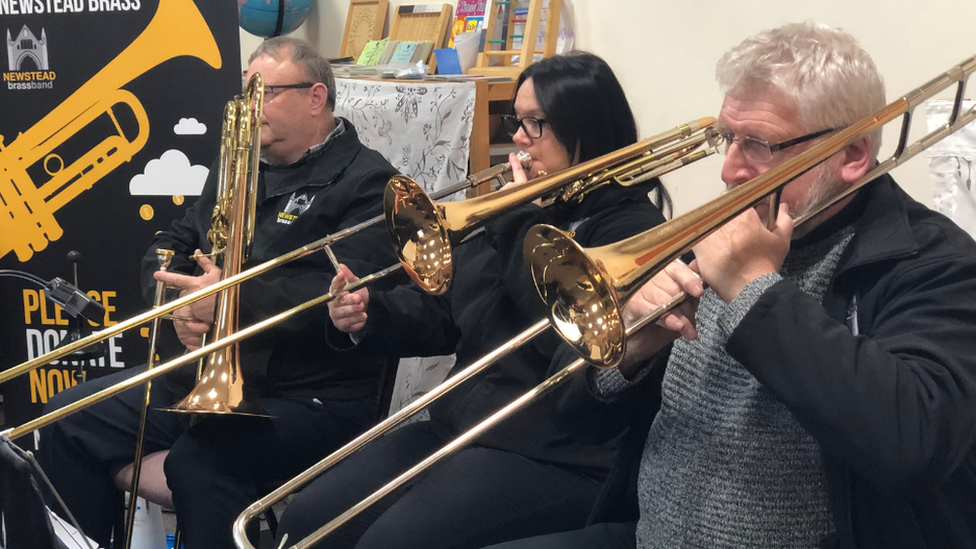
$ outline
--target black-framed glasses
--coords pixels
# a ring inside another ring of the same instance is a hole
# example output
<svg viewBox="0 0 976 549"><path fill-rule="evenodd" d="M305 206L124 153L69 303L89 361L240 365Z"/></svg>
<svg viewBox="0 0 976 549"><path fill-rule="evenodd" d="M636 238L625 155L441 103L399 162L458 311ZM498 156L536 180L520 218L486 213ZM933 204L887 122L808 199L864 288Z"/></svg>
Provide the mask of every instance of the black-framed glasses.
<svg viewBox="0 0 976 549"><path fill-rule="evenodd" d="M527 137L534 139L541 138L543 133L543 126L547 123L545 119L530 117L519 118L512 115L504 115L501 120L504 128L509 135L514 137L520 128L524 131Z"/></svg>
<svg viewBox="0 0 976 549"><path fill-rule="evenodd" d="M264 102L267 103L273 101L276 96L284 91L291 89L308 89L314 86L317 83L311 82L304 82L300 83L283 85L264 85Z"/></svg>
<svg viewBox="0 0 976 549"><path fill-rule="evenodd" d="M750 136L737 136L731 132L725 132L714 129L707 130L713 142L717 143L722 154L726 154L729 148L733 142L737 143L741 152L750 160L761 163L771 162L773 155L777 152L814 139L835 131L835 127L814 132L775 144L771 144L764 140Z"/></svg>

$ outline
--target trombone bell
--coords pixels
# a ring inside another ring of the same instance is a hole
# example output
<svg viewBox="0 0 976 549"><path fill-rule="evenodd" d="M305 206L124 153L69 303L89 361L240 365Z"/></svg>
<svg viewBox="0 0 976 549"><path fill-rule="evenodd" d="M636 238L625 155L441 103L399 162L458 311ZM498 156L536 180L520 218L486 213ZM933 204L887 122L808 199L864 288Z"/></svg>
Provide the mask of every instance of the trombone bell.
<svg viewBox="0 0 976 549"><path fill-rule="evenodd" d="M264 417L271 417L259 404L252 400L245 399L243 379L236 365L238 347L236 343L210 355L205 372L189 395L178 403L165 409L166 411L188 413L205 413L246 415Z"/></svg>
<svg viewBox="0 0 976 549"><path fill-rule="evenodd" d="M550 307L549 318L556 330L578 355L597 367L608 368L616 366L624 356L624 328L620 315L620 299L612 281L606 280L599 260L595 260L567 233L549 225L538 225L529 231L524 242L524 256L530 258L530 274L543 301Z"/></svg>
<svg viewBox="0 0 976 549"><path fill-rule="evenodd" d="M384 196L384 207L388 231L397 254L411 279L428 293L438 295L445 292L453 275L452 252L449 223L443 214L444 206L436 204L413 179L402 175L395 175L388 183Z"/></svg>

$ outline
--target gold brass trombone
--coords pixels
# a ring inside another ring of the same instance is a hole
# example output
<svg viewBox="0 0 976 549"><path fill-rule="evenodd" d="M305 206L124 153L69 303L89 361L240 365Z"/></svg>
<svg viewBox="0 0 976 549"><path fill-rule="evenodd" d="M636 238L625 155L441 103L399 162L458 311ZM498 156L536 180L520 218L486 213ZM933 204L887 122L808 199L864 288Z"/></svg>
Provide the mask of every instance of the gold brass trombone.
<svg viewBox="0 0 976 549"><path fill-rule="evenodd" d="M565 233L551 226L539 226L530 232L525 242L525 251L539 293L549 310L550 319L560 335L584 358L594 364L611 368L623 357L624 341L620 315L620 308L642 284L730 219L780 191L791 181L834 154L899 117L903 117L899 142L892 156L869 171L864 177L816 211L794 221L797 226L925 149L976 119L976 108L962 113L962 100L968 78L976 68L974 55L933 80L795 157L689 213L641 234L610 245L589 249L582 249ZM907 144L913 110L920 104L951 85L956 85L955 103L947 123L911 145Z"/></svg>
<svg viewBox="0 0 976 549"><path fill-rule="evenodd" d="M563 189L574 188L579 192L587 192L612 182L632 184L667 173L714 153L715 146L702 131L714 124L714 118L702 118L562 172L536 179L529 183L476 199L455 203L439 203L428 199L409 178L398 176L391 180L385 197L388 225L397 250L407 249L401 255L402 264L425 267L425 271L414 270L410 275L423 288L431 293L440 293L450 281L450 247L500 208L497 204L485 205L491 197L504 196L505 209L557 192L563 196L547 200L574 200L574 193L566 193ZM370 442L383 435L439 398L547 329L550 323L544 318L469 366L451 376L433 389L245 509L235 521L233 532L235 543L239 549L255 549L246 536L247 524L261 513ZM421 247L432 243L436 252L419 259L408 253L411 245L416 246L419 240ZM292 547L309 547L328 533L319 530ZM401 235L414 236L425 229L432 231L432 236L403 242ZM438 259L446 259L439 266L435 264Z"/></svg>
<svg viewBox="0 0 976 549"><path fill-rule="evenodd" d="M395 248L410 277L424 290L434 295L445 292L452 278L451 246L499 212L560 191L557 200L574 201L595 189L612 182L626 186L637 183L708 155L710 147L702 147L708 140L700 131L714 123L714 118L707 117L693 121L592 160L584 162L555 174L539 177L526 184L503 189L484 196L457 202L436 202L430 199L414 181L405 176L394 176L389 182L384 198L387 226Z"/></svg>
<svg viewBox="0 0 976 549"><path fill-rule="evenodd" d="M459 239L483 222L515 205L529 201L573 183L584 191L595 185L602 185L620 176L624 167L630 175L639 172L656 173L668 166L672 168L681 164L674 159L676 151L681 150L680 155L691 153L708 141L704 137L694 135L695 146L690 146L687 137L712 123L714 119L704 119L657 136L628 149L626 154L613 153L586 163L557 179L553 176L518 187L521 192L499 192L496 200L488 206L482 206L478 216L472 216L464 225L447 228L440 232L449 238ZM0 437L17 438L100 401L147 382L176 368L221 350L309 308L334 298L333 293L328 293L239 331L229 334L212 343L29 422L20 426L0 432ZM381 218L367 221L244 272L233 275L205 289L174 301L95 335L105 338L131 327L159 317L185 305L231 286L283 263L312 253L381 220ZM57 351L0 373L0 381L59 357ZM350 292L400 269L402 265L395 265L347 285L341 292ZM455 385L491 364L508 351L503 351L485 359L467 369L465 377L456 376ZM547 322L543 320L517 338L517 346L547 328ZM497 167L472 177L468 186L496 177L505 170ZM79 349L97 341L94 336L74 343ZM421 204L435 204L420 191ZM437 205L440 211L456 209L450 205ZM402 212L409 211L408 205L396 203ZM698 158L707 156L714 148L708 147ZM405 177L397 181L416 185ZM586 185L579 186L581 176L588 181ZM69 345L61 353L74 352ZM446 387L435 394L444 394L450 387ZM397 217L388 213L387 218L396 221ZM376 437L383 433L372 431Z"/></svg>
<svg viewBox="0 0 976 549"><path fill-rule="evenodd" d="M226 104L223 116L217 195L212 215L212 224L207 236L212 245L213 253L222 256L221 279L240 273L250 254L254 235L258 188L258 173L264 98L264 81L260 72L250 76L243 96ZM236 414L264 416L268 415L256 400L245 398L243 377L239 360L239 344L232 344L208 355L196 385L186 397L166 410L174 412ZM214 325L210 335L213 341L220 341L238 331L240 286L232 286L216 296Z"/></svg>

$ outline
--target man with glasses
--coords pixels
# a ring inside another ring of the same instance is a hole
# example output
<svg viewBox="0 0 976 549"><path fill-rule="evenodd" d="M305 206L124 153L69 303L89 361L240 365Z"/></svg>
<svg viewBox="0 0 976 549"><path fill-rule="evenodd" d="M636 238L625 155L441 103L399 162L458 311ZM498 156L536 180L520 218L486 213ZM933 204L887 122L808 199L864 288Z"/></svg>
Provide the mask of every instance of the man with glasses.
<svg viewBox="0 0 976 549"><path fill-rule="evenodd" d="M630 339L622 372L631 386L609 387L596 372L574 401L564 400L561 411L591 422L596 435L603 422L591 419L625 413L623 395L645 389L648 398L628 411L635 416L629 455L636 470L619 469L615 478L630 481L631 499L621 496L621 483L605 489L609 505L631 502L631 508L602 509L597 524L583 530L502 545L493 549L680 547L875 548L976 547L976 264L976 243L952 222L911 199L889 176L881 176L794 229L792 218L818 211L875 167L881 135L873 134L854 142L784 188L773 229L766 228L766 205L747 210L696 246L693 264L673 263L643 287L626 307L625 322L630 324L683 290L695 298ZM765 31L737 45L718 62L717 76L726 93L716 127L726 155L720 176L729 189L741 185L808 149L829 132L852 125L885 105L883 85L872 60L849 34L810 22ZM609 524L606 518L635 521Z"/></svg>
<svg viewBox="0 0 976 549"><path fill-rule="evenodd" d="M233 548L231 523L247 505L264 495L273 485L300 472L373 424L377 417L377 390L386 359L360 350L336 352L325 343L326 307L311 309L239 344L245 389L272 417L204 416L192 424L187 415L159 410L177 401L193 386L193 365L162 382L154 383L147 424L146 453L169 450L163 467L187 549ZM266 83L261 135L261 160L254 240L246 267L257 265L381 213L382 196L388 179L397 172L377 153L362 145L351 122L334 116L335 84L330 64L306 43L286 37L264 41L251 57L248 73L261 72ZM41 431L40 461L86 533L107 548L118 494L112 479L113 470L132 461L142 389L136 389L75 414ZM186 294L219 281L221 269L207 256L192 262L189 255L211 249L207 237L216 196L218 168L213 166L200 199L166 230L157 234L141 264L145 295L151 296L157 279ZM240 286L240 326L248 326L327 292L335 272L325 252L290 262ZM397 262L382 225L334 245L334 254L360 272L371 273ZM177 310L174 323L164 323L164 334L180 339L178 352L200 348L214 320L214 297ZM95 380L59 394L48 407L57 408L131 375L138 369ZM167 273L157 272L156 248L173 249L176 253Z"/></svg>

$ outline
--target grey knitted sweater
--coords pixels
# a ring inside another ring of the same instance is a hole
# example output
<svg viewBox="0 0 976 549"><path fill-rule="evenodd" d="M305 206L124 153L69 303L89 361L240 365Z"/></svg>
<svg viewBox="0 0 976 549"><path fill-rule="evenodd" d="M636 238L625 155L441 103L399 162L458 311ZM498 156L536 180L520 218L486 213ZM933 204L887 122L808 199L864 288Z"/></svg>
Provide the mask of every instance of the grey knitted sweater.
<svg viewBox="0 0 976 549"><path fill-rule="evenodd" d="M853 234L853 227L847 227L830 236L791 250L780 274L769 274L754 281L728 305L712 291L705 291L696 317L699 337L696 341L679 340L675 343L662 386L662 403L649 434L642 458L638 490L641 514L637 529L637 548L741 548L745 547L812 548L833 528L825 492L819 446L785 407L740 364L729 356L724 347L733 330L765 290L785 277L795 282L806 294L822 299L831 275Z"/></svg>

